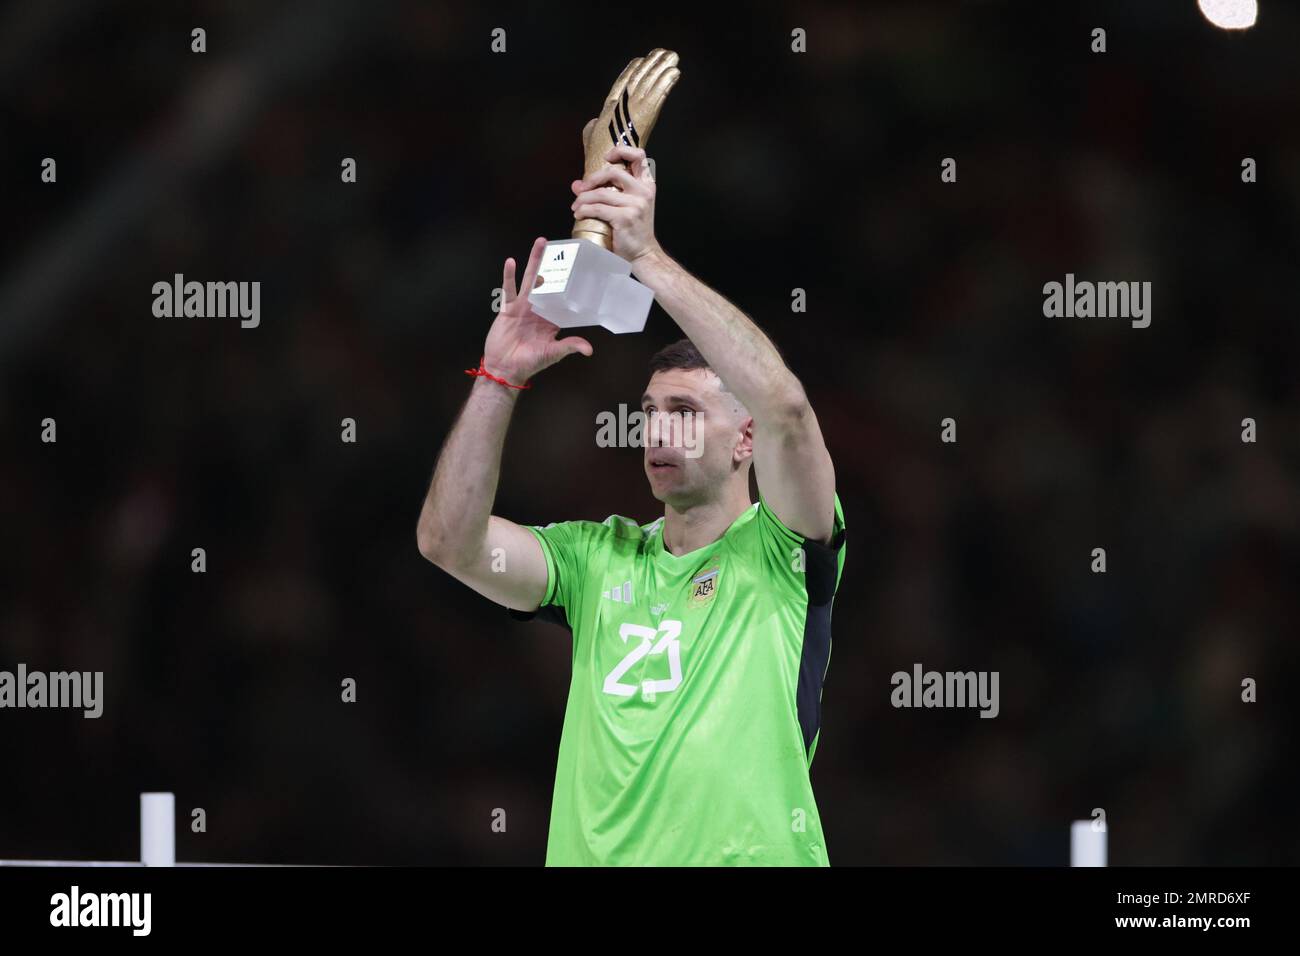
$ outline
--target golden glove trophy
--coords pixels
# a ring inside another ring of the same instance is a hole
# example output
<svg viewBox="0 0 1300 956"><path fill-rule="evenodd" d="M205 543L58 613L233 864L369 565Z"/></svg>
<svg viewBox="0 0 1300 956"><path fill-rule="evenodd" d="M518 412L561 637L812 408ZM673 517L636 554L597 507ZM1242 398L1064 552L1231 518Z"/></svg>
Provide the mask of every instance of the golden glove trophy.
<svg viewBox="0 0 1300 956"><path fill-rule="evenodd" d="M563 328L599 325L617 334L643 331L654 293L630 276L630 264L612 251L612 232L608 224L598 219L578 220L569 239L548 241L538 271L543 283L529 292L530 304L537 314ZM645 56L632 59L611 88L600 116L589 121L583 129L584 177L608 165L604 157L611 147L624 143L644 149L668 94L680 76L677 53L657 48Z"/></svg>

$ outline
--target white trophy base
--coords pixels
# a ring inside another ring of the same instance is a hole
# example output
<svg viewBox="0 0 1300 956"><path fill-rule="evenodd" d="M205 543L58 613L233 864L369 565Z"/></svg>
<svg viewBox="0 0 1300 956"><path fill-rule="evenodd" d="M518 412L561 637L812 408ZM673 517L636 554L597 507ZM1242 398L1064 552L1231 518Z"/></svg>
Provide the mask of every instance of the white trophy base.
<svg viewBox="0 0 1300 956"><path fill-rule="evenodd" d="M632 278L630 264L620 256L586 239L549 240L544 251L538 274L544 281L529 293L531 308L542 317L562 328L601 326L616 334L642 332L654 297L652 290Z"/></svg>

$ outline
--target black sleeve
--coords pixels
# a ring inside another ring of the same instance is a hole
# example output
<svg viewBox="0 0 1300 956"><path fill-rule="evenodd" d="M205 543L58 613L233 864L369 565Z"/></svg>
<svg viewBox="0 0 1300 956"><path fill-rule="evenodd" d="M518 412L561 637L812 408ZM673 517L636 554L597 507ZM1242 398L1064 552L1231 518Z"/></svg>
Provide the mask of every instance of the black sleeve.
<svg viewBox="0 0 1300 956"><path fill-rule="evenodd" d="M544 605L532 612L515 609L506 609L509 615L517 621L527 622L535 619L560 625L571 630L564 608L556 605Z"/></svg>

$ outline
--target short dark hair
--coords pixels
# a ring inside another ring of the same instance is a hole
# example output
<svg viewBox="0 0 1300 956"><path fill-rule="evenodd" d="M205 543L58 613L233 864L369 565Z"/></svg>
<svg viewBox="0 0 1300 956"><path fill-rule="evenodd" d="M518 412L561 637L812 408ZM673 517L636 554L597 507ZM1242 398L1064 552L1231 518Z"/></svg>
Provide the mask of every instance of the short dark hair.
<svg viewBox="0 0 1300 956"><path fill-rule="evenodd" d="M649 362L649 371L652 377L655 373L671 369L691 370L702 369L708 371L717 377L720 390L732 397L737 408L743 411L744 407L735 397L729 388L690 339L683 338L662 348L652 356Z"/></svg>
<svg viewBox="0 0 1300 956"><path fill-rule="evenodd" d="M649 361L649 370L651 374L670 369L680 369L684 370L703 369L712 370L708 362L689 338L683 338L660 349Z"/></svg>

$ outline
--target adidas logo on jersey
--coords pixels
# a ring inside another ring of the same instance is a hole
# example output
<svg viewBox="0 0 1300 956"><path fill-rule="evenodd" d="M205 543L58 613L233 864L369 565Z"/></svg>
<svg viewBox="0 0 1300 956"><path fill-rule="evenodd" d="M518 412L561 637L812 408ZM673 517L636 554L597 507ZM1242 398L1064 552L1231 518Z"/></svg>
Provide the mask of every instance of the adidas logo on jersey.
<svg viewBox="0 0 1300 956"><path fill-rule="evenodd" d="M633 603L632 581L628 580L620 586L616 586L602 592L602 597L617 602L629 604Z"/></svg>

